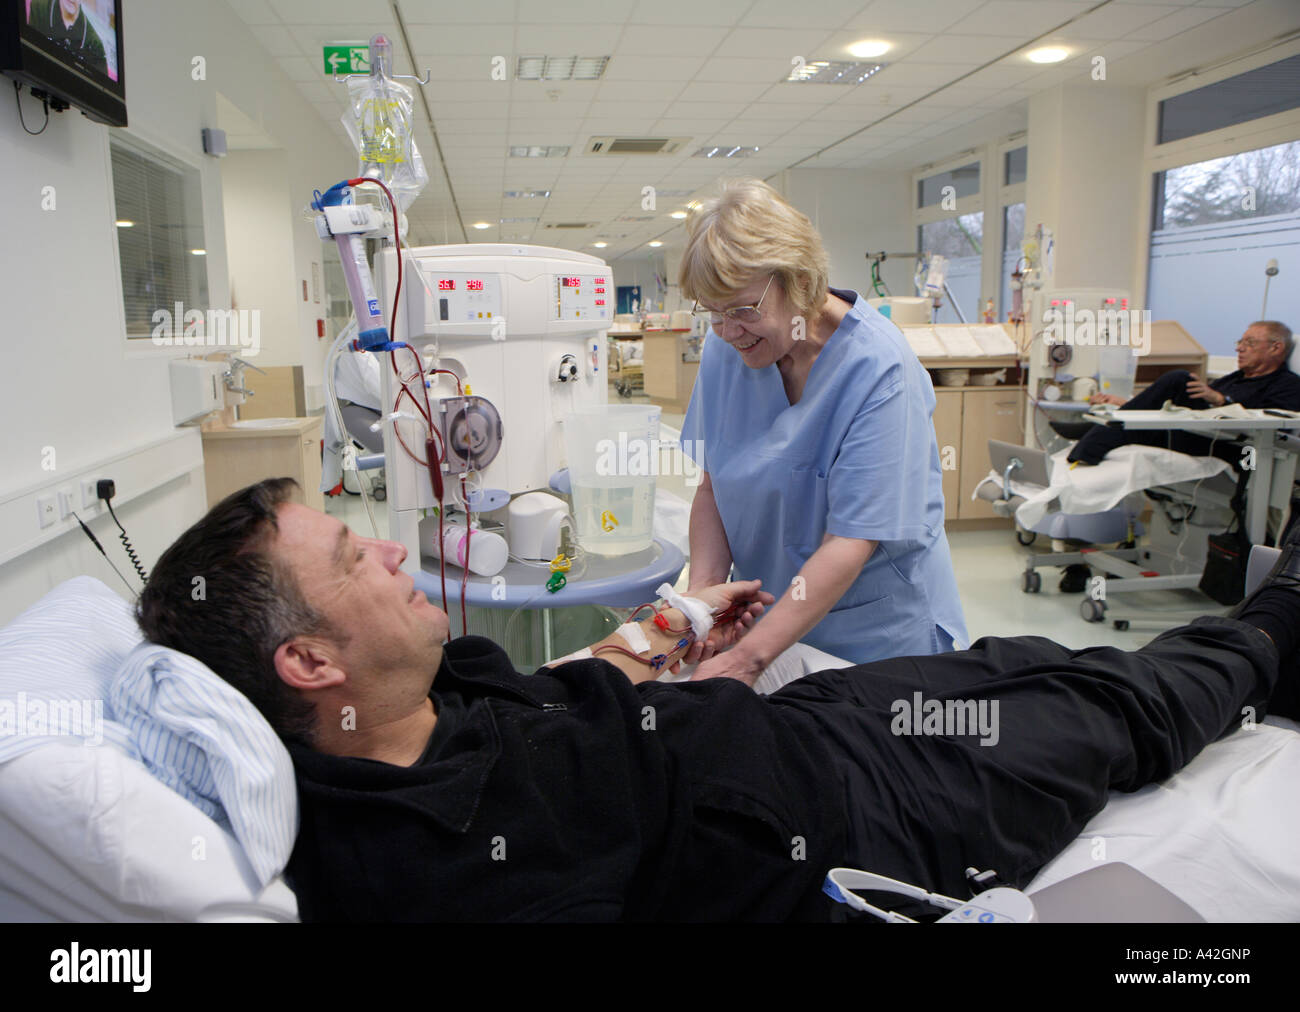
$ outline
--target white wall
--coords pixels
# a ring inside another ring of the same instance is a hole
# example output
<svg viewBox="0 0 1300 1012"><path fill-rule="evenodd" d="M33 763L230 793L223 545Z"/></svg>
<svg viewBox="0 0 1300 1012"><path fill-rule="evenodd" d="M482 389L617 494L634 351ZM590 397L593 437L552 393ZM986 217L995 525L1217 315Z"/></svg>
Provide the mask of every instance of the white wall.
<svg viewBox="0 0 1300 1012"><path fill-rule="evenodd" d="M53 115L40 137L23 133L12 101L0 104L0 158L6 185L7 241L0 250L0 304L10 309L0 422L3 439L0 501L34 494L35 485L53 485L101 459L140 447L172 432L166 349L125 349L108 149L109 128L92 123L75 110ZM202 176L210 299L216 308L228 305L227 259L219 164L201 152L201 127L216 126L217 89L285 147L288 186L281 206L286 217L307 201L312 189L352 173L356 157L327 132L317 112L267 60L251 58L261 51L251 33L225 3L179 4L162 0L127 0L123 17L129 132L197 168ZM67 576L88 572L125 591L78 529L0 567L0 621L5 621ZM200 471L127 505L121 515L147 568L178 533L200 516L206 504ZM294 218L292 273L297 284L309 277L311 256L319 257L319 242L309 224ZM297 303L296 337L305 365L320 375L313 306ZM91 523L119 567L128 569L104 516ZM23 106L29 125L41 122L40 105L24 93ZM206 60L206 80L193 80L191 60L198 55ZM41 208L46 186L54 186L54 210Z"/></svg>
<svg viewBox="0 0 1300 1012"><path fill-rule="evenodd" d="M907 252L916 249L915 227L912 223L908 176L904 173L880 173L843 169L794 169L781 172L773 184L791 204L809 217L821 235L831 260L830 284L835 287L850 288L870 298L870 264L865 255L868 251ZM892 295L912 295L913 260L888 260L884 263L881 274Z"/></svg>

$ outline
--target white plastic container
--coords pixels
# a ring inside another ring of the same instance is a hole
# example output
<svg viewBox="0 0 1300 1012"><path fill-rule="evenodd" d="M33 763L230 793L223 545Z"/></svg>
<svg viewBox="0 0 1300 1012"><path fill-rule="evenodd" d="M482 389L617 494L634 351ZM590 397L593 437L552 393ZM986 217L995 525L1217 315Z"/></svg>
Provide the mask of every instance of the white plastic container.
<svg viewBox="0 0 1300 1012"><path fill-rule="evenodd" d="M483 576L492 576L504 569L508 558L507 543L501 536L493 532L474 529L468 540L468 567L470 571ZM447 562L466 569L466 547L467 533L464 525L446 524L443 529L443 542ZM422 522L420 526L421 551L435 559L439 558L439 532L436 517Z"/></svg>
<svg viewBox="0 0 1300 1012"><path fill-rule="evenodd" d="M606 405L574 411L564 417L564 439L572 489L573 511L577 539L585 550L604 556L618 556L639 552L652 544L656 477L659 466L659 425L661 408L651 405Z"/></svg>

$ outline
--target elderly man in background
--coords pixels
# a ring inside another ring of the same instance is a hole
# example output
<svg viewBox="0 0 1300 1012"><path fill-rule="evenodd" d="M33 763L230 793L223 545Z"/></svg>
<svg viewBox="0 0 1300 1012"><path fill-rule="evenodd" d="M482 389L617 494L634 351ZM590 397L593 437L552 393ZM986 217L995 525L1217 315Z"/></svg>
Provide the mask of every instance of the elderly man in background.
<svg viewBox="0 0 1300 1012"><path fill-rule="evenodd" d="M1300 412L1300 378L1287 367L1294 345L1291 329L1279 321L1258 321L1249 325L1236 346L1239 369L1208 384L1182 369L1163 374L1156 382L1126 402L1114 395L1100 394L1093 396L1092 403L1120 404L1123 410L1159 410L1167 400L1188 408L1205 409L1236 403L1248 408L1278 408ZM1140 431L1097 425L1083 435L1069 453L1068 461L1096 465L1115 447L1136 443L1165 447L1179 452L1203 456L1213 453L1237 466L1241 456L1233 443L1215 447L1207 437L1172 430Z"/></svg>

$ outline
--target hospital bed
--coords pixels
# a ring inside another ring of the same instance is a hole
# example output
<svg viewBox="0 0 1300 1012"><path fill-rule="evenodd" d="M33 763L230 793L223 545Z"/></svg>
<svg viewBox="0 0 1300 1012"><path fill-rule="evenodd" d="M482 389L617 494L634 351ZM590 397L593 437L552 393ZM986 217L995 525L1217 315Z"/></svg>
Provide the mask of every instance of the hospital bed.
<svg viewBox="0 0 1300 1012"><path fill-rule="evenodd" d="M295 921L297 906L281 875L296 832L296 798L288 754L250 705L194 660L142 644L128 604L98 580L78 576L55 589L0 631L0 702L21 700L29 715L52 699L102 703L101 744L88 746L76 736L0 736L0 921ZM1300 778L1300 726L1273 720L1215 743L1178 775L1131 795L1118 795L1050 865L1028 887L1030 893L1104 862L1125 862L1181 898L1207 920L1300 921L1300 866L1293 844L1300 832L1300 811L1289 801ZM847 665L839 659L804 647L783 658L784 673L765 687L810 671Z"/></svg>
<svg viewBox="0 0 1300 1012"><path fill-rule="evenodd" d="M1098 465L1071 467L1066 460L1068 448L1053 453L990 440L991 471L972 494L989 502L997 514L1014 518L1021 531L1050 533L1054 539L1098 544L1120 543L1120 547L1029 555L1021 580L1022 591L1036 594L1041 588L1040 567L1085 564L1106 577L1104 600L1085 595L1079 607L1085 620L1096 622L1110 619L1118 630L1135 622L1171 626L1205 613L1205 603L1196 600L1184 608L1143 608L1116 604L1111 595L1194 590L1201 581L1208 535L1225 531L1233 520L1232 502L1237 489L1237 474L1228 462L1214 456L1195 456L1153 446L1131 445L1115 448ZM1096 413L1096 421L1112 420L1136 429L1182 429L1234 444L1253 461L1246 488L1246 533L1252 544L1263 544L1268 536L1270 516L1283 518L1291 500L1300 441L1284 429L1297 427L1297 420L1265 416L1258 412L1234 419L1195 418L1159 410ZM1148 503L1154 508L1149 541L1140 547L1134 543L1141 530L1137 519Z"/></svg>

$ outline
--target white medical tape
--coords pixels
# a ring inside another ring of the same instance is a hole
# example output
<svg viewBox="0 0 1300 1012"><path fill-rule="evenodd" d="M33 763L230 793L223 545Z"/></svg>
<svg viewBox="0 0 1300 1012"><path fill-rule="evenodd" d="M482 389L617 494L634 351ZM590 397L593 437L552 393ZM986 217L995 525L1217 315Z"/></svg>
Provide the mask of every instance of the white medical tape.
<svg viewBox="0 0 1300 1012"><path fill-rule="evenodd" d="M632 651L638 655L649 653L651 645L644 631L638 623L629 622L622 625L615 630L624 640Z"/></svg>
<svg viewBox="0 0 1300 1012"><path fill-rule="evenodd" d="M703 601L678 595L668 583L664 583L656 591L657 595L684 614L690 622L697 639L704 640L713 626L712 609Z"/></svg>
<svg viewBox="0 0 1300 1012"><path fill-rule="evenodd" d="M577 651L549 663L558 664L576 660L592 658L594 656L592 650L588 647L584 647Z"/></svg>

